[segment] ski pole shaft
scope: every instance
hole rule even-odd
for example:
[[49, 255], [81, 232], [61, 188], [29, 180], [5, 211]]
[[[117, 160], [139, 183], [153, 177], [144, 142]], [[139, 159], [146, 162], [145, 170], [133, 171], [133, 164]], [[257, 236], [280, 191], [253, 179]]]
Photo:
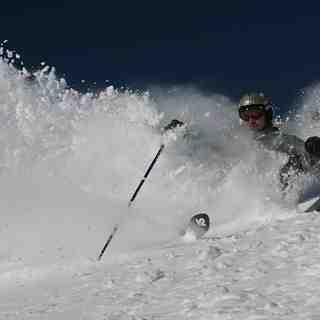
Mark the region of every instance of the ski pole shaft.
[[115, 225], [111, 234], [110, 235], [103, 248], [101, 251], [100, 256], [99, 254], [98, 260], [100, 261], [104, 253], [107, 248], [113, 237], [117, 231], [118, 229], [118, 225]]
[[[164, 148], [164, 144], [162, 144], [155, 157], [149, 166], [143, 178], [140, 182], [138, 186], [130, 199], [128, 206], [129, 207], [131, 207], [132, 204], [139, 192], [148, 176]], [[116, 233], [119, 228], [119, 226], [120, 225], [116, 224], [113, 229], [113, 230], [105, 244], [98, 258], [99, 262], [100, 261], [105, 251]]]
[[140, 190], [148, 176], [153, 167], [157, 160], [164, 148], [164, 144], [162, 144], [151, 164], [149, 166], [143, 178], [140, 182], [138, 186], [132, 196], [129, 202], [129, 208], [135, 199]]

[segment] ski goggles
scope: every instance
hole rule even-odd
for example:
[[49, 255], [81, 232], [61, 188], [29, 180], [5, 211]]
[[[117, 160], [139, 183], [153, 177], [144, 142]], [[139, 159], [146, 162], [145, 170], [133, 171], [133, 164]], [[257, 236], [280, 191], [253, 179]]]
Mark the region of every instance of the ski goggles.
[[239, 116], [242, 120], [247, 122], [248, 121], [251, 119], [255, 120], [259, 120], [261, 118], [265, 115], [265, 106], [263, 105], [252, 105], [248, 106], [241, 106], [239, 109]]

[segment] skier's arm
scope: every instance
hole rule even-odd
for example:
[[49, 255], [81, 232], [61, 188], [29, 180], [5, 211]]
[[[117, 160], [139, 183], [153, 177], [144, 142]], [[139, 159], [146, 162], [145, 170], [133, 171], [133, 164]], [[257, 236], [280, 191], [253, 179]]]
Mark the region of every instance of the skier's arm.
[[284, 153], [288, 155], [288, 162], [286, 166], [295, 170], [302, 172], [308, 171], [311, 165], [311, 158], [305, 148], [305, 144], [303, 140], [294, 135], [281, 134], [278, 138], [279, 139], [275, 150]]
[[311, 172], [316, 172], [319, 170], [320, 162], [320, 137], [312, 137], [308, 138], [305, 142], [301, 139], [295, 136], [291, 135], [285, 135], [284, 138], [279, 146], [279, 151], [285, 152], [288, 156], [288, 160], [286, 164], [280, 169], [280, 180], [283, 185], [287, 185], [289, 179], [291, 175], [302, 173]]

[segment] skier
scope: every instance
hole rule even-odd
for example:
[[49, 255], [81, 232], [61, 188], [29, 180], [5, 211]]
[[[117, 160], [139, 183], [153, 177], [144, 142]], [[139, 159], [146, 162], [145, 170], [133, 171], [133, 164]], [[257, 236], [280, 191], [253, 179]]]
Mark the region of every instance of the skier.
[[[250, 93], [242, 96], [239, 102], [238, 109], [242, 129], [249, 132], [253, 135], [253, 139], [261, 146], [266, 149], [286, 154], [288, 158], [285, 164], [279, 171], [279, 179], [282, 189], [285, 190], [291, 183], [294, 178], [302, 174], [309, 172], [320, 161], [320, 138], [315, 136], [308, 138], [305, 142], [301, 139], [294, 135], [285, 134], [274, 125], [273, 120], [274, 115], [272, 103], [263, 93]], [[181, 121], [174, 119], [165, 128], [166, 131], [184, 125]]]
[[305, 142], [296, 136], [283, 133], [279, 128], [275, 127], [273, 123], [273, 108], [270, 100], [261, 93], [250, 93], [241, 97], [238, 110], [242, 125], [253, 133], [254, 139], [263, 147], [267, 149], [286, 154], [288, 158], [285, 164], [279, 171], [279, 178], [282, 188], [286, 189], [292, 180], [299, 175], [309, 172], [320, 159], [320, 137], [309, 137]]

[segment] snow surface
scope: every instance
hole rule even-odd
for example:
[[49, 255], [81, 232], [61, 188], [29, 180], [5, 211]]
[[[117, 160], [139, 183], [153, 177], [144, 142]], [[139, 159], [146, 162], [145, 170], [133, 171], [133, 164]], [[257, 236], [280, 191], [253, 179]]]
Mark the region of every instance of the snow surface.
[[[218, 94], [207, 96], [191, 88], [153, 89], [157, 93], [121, 91], [109, 87], [98, 92], [84, 94], [68, 88], [64, 80], [56, 77], [54, 70], [44, 66], [33, 79], [27, 78], [27, 72], [19, 72], [8, 62], [0, 61], [0, 209], [1, 213], [0, 236], [0, 319], [220, 319], [320, 319], [319, 294], [320, 255], [319, 244], [320, 217], [318, 213], [303, 214], [295, 207], [302, 189], [312, 188], [315, 181], [306, 177], [283, 197], [277, 184], [277, 171], [285, 159], [270, 152], [256, 152], [250, 137], [245, 144], [238, 134], [239, 122], [234, 101]], [[300, 102], [296, 116], [281, 125], [304, 138], [318, 133], [319, 89], [313, 86]], [[191, 215], [206, 211], [214, 225], [202, 240], [195, 241], [180, 236]], [[129, 199], [162, 143], [165, 148], [132, 207], [127, 206]], [[160, 129], [173, 118], [183, 120], [189, 126], [164, 135]], [[96, 258], [116, 223], [120, 227], [100, 263]]]

